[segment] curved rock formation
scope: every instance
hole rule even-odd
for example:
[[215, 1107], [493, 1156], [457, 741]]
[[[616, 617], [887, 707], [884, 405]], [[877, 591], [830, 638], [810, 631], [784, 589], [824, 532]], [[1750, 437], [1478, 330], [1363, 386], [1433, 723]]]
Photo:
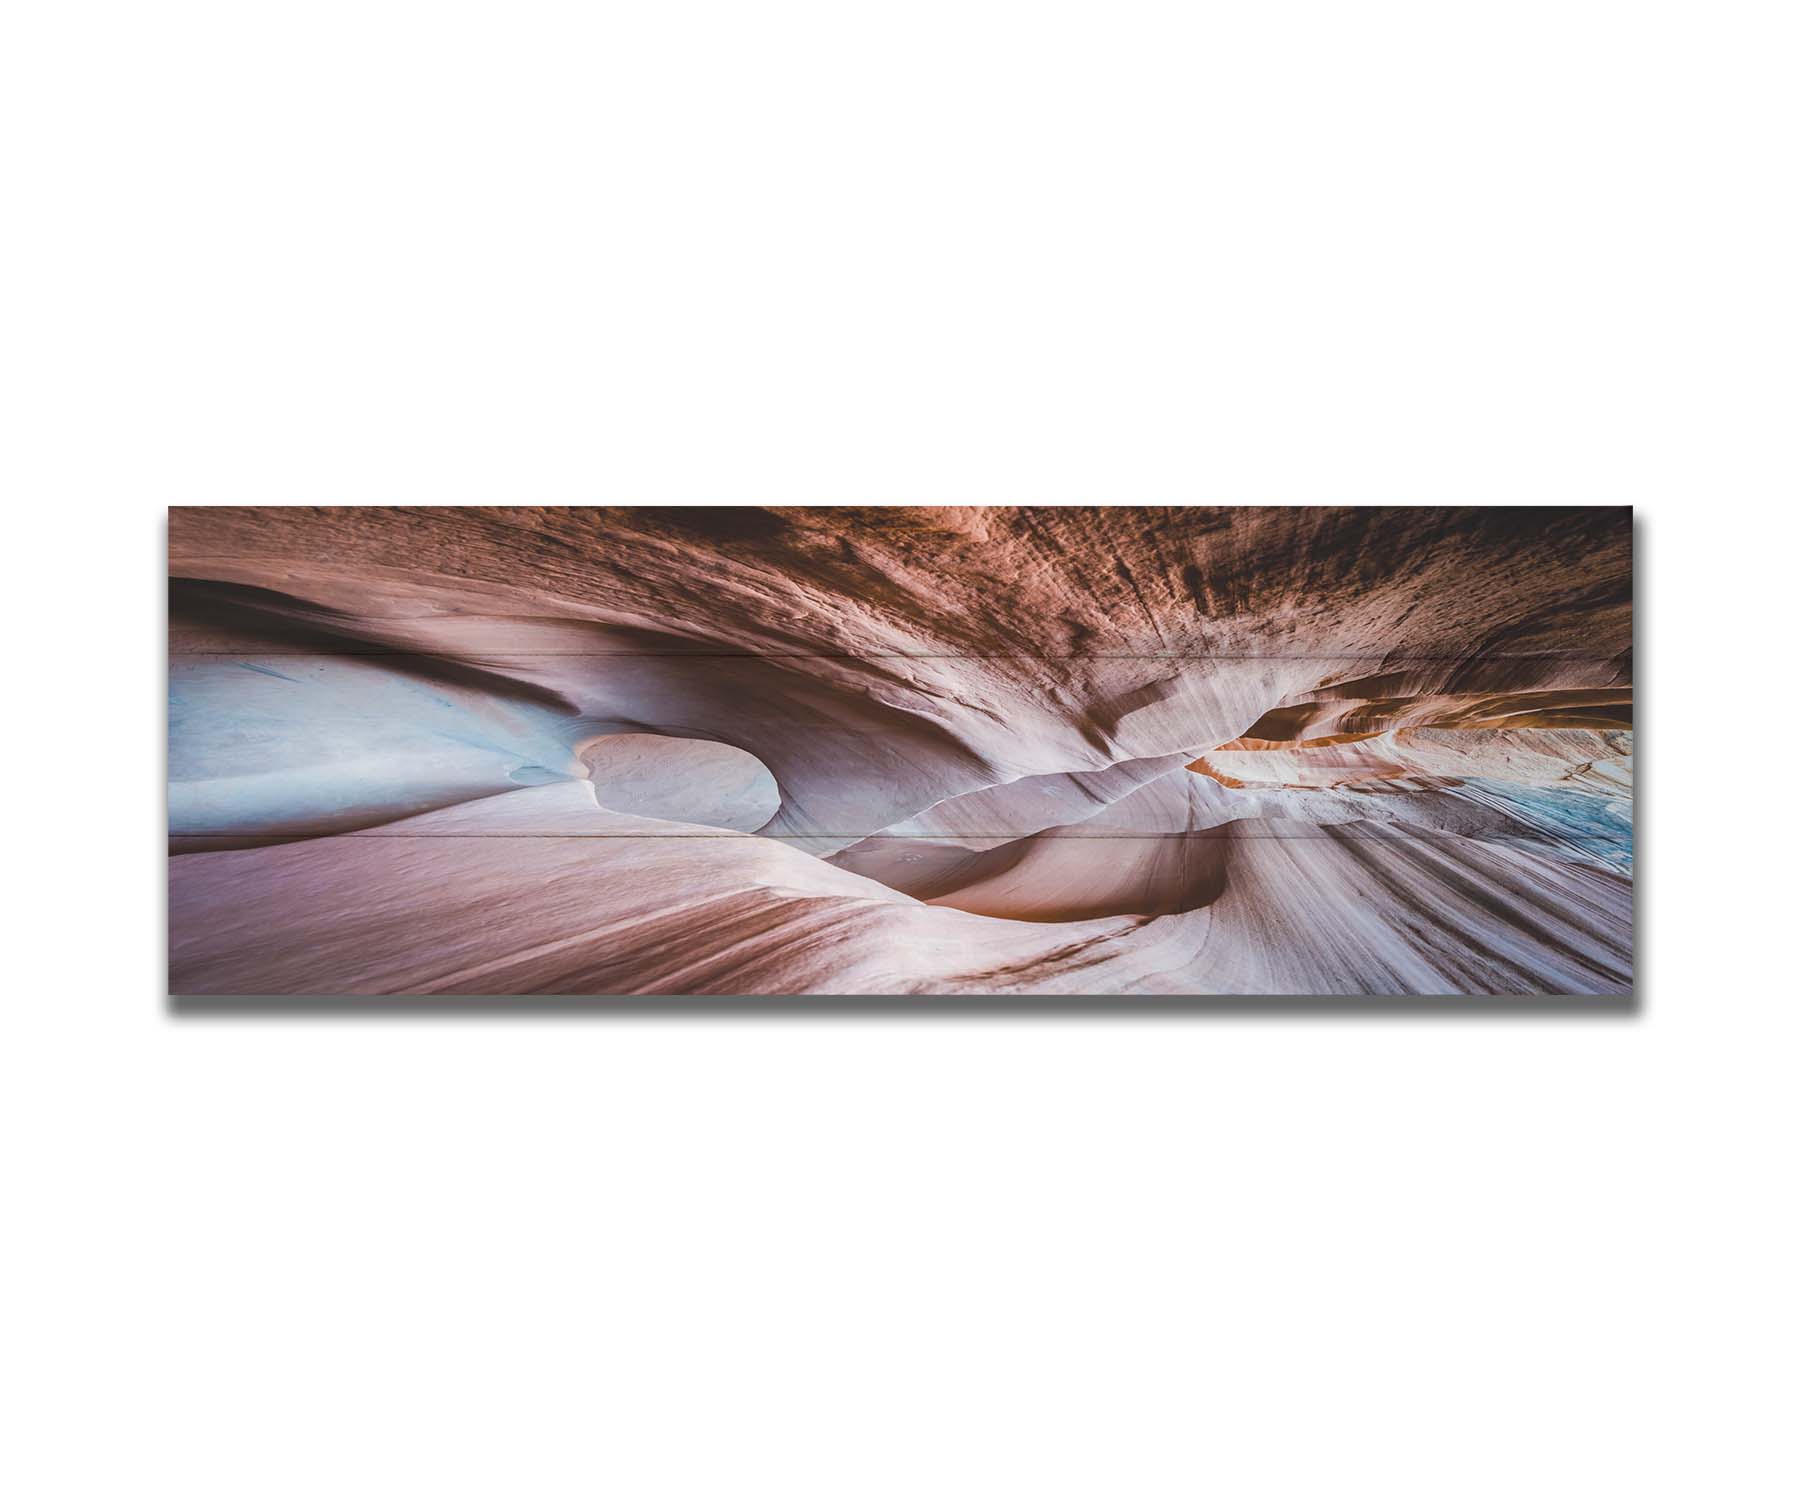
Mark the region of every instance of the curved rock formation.
[[1255, 994], [1613, 993], [1631, 987], [1630, 515], [1628, 510], [965, 509], [207, 509], [171, 512], [171, 988], [178, 993]]

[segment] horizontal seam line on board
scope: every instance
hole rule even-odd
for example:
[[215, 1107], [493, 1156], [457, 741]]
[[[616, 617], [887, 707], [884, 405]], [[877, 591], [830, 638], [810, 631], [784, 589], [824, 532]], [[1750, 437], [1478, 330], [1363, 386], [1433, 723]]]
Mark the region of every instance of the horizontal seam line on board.
[[1610, 662], [1623, 653], [1565, 653], [1433, 655], [1343, 652], [1309, 653], [1155, 652], [1066, 654], [1018, 652], [963, 653], [808, 652], [560, 652], [470, 648], [466, 651], [437, 650], [323, 651], [295, 652], [252, 648], [236, 651], [171, 648], [170, 657], [319, 659], [400, 657], [456, 660], [506, 658], [537, 659], [664, 660], [899, 660], [916, 661], [971, 660], [1097, 661], [1175, 660], [1354, 661], [1421, 663], [1456, 663], [1504, 661]]
[[[700, 840], [761, 838], [786, 841], [846, 838], [873, 841], [954, 843], [958, 840], [992, 838], [1017, 839], [1044, 837], [1052, 830], [1042, 829], [980, 833], [924, 834], [847, 833], [769, 834], [723, 830], [716, 833], [597, 833], [405, 832], [347, 831], [338, 833], [267, 830], [203, 834], [171, 832], [169, 839], [282, 839], [315, 841], [331, 838], [374, 839], [475, 839]], [[1420, 831], [1342, 835], [1327, 833], [1244, 834], [1213, 829], [1172, 832], [1057, 833], [1058, 840], [1164, 840], [1238, 837], [1281, 841], [1337, 837], [1384, 839], [1479, 839], [1509, 835]]]

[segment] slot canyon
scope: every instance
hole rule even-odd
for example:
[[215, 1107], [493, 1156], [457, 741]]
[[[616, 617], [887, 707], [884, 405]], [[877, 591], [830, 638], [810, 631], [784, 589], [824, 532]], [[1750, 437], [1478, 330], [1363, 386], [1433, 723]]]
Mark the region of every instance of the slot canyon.
[[1627, 509], [976, 507], [323, 509], [203, 507], [170, 512], [169, 985], [179, 995], [1599, 995], [1632, 989], [1631, 512]]

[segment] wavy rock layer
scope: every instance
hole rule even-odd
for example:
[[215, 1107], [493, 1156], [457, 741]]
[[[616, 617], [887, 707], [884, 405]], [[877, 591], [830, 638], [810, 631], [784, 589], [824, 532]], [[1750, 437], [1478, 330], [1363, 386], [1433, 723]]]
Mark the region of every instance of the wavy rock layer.
[[190, 509], [171, 512], [171, 990], [185, 994], [1581, 994], [1631, 987], [1630, 519], [1628, 510], [1047, 509]]

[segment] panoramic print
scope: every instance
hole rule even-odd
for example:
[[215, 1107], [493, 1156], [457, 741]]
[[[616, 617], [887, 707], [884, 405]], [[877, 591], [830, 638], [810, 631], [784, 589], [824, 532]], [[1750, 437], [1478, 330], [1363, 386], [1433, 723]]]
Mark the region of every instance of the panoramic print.
[[1618, 996], [1632, 991], [1632, 534], [1630, 509], [992, 507], [175, 508], [169, 530], [169, 985], [177, 996], [1482, 996]]

